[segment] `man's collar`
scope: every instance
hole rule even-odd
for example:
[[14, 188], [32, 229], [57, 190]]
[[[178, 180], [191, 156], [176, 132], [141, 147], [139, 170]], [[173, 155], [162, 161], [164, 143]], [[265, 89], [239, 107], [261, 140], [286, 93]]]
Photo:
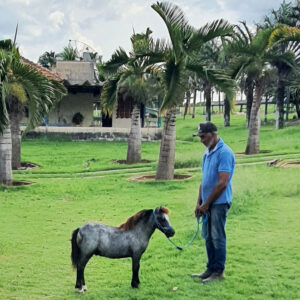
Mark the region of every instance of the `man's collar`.
[[210, 152], [208, 147], [207, 147], [204, 153], [206, 155], [210, 155], [214, 152], [225, 143], [223, 141], [219, 136], [219, 139], [215, 147], [214, 147]]

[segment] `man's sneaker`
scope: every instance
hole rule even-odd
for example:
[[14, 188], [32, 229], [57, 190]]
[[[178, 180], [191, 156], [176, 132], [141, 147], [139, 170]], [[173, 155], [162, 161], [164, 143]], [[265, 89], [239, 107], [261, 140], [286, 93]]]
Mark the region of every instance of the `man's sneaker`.
[[224, 272], [220, 273], [215, 273], [215, 272], [213, 273], [208, 277], [207, 278], [202, 280], [202, 283], [208, 283], [219, 280], [223, 280], [225, 279], [225, 275]]
[[213, 274], [213, 272], [207, 269], [207, 270], [202, 273], [198, 274], [197, 273], [195, 274], [191, 274], [191, 277], [202, 278], [200, 279], [205, 279], [209, 277]]

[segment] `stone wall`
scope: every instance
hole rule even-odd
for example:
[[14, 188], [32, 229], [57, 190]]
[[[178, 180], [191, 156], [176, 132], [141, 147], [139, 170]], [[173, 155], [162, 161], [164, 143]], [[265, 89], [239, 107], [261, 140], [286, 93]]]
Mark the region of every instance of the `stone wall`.
[[[126, 141], [128, 138], [130, 132], [130, 128], [119, 128], [97, 127], [64, 127], [44, 126], [40, 126], [31, 131], [27, 133], [26, 138], [40, 138], [46, 136], [52, 137], [54, 136], [59, 138], [59, 136], [63, 137], [67, 137], [73, 140], [81, 141], [88, 140], [93, 140], [116, 141]], [[153, 141], [161, 139], [162, 129], [158, 128], [142, 128], [142, 141]], [[26, 127], [21, 127], [22, 132]]]

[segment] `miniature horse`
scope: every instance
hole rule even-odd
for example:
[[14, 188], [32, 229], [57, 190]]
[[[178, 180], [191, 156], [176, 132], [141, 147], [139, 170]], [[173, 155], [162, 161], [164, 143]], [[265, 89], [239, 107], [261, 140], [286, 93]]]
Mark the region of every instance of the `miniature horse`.
[[84, 278], [84, 269], [89, 260], [93, 255], [97, 255], [112, 258], [119, 258], [132, 257], [132, 279], [131, 284], [132, 288], [137, 288], [139, 284], [139, 274], [140, 260], [142, 255], [146, 249], [150, 238], [157, 227], [162, 232], [168, 237], [174, 236], [175, 232], [169, 222], [168, 214], [169, 210], [164, 207], [158, 207], [153, 210], [143, 210], [131, 217], [124, 223], [118, 227], [113, 227], [98, 223], [88, 223], [75, 230], [72, 235], [71, 242], [72, 247], [71, 258], [73, 266], [77, 269], [77, 276], [75, 288], [80, 294], [87, 290]]

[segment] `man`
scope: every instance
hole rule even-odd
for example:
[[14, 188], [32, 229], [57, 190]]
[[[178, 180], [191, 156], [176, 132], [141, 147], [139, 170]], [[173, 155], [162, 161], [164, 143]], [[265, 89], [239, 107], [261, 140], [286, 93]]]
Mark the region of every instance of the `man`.
[[217, 280], [221, 280], [225, 278], [224, 272], [226, 257], [226, 240], [225, 227], [228, 209], [230, 208], [232, 201], [232, 189], [231, 180], [233, 175], [235, 163], [234, 155], [232, 151], [217, 134], [217, 128], [212, 122], [205, 122], [199, 124], [198, 132], [192, 136], [199, 136], [201, 141], [207, 148], [204, 154], [202, 164], [202, 181], [200, 185], [198, 199], [195, 210], [195, 215], [207, 216], [207, 222], [202, 225], [202, 235], [205, 239], [207, 255], [208, 259], [206, 271], [200, 274], [193, 274], [190, 276], [201, 278], [203, 283], [207, 283]]

